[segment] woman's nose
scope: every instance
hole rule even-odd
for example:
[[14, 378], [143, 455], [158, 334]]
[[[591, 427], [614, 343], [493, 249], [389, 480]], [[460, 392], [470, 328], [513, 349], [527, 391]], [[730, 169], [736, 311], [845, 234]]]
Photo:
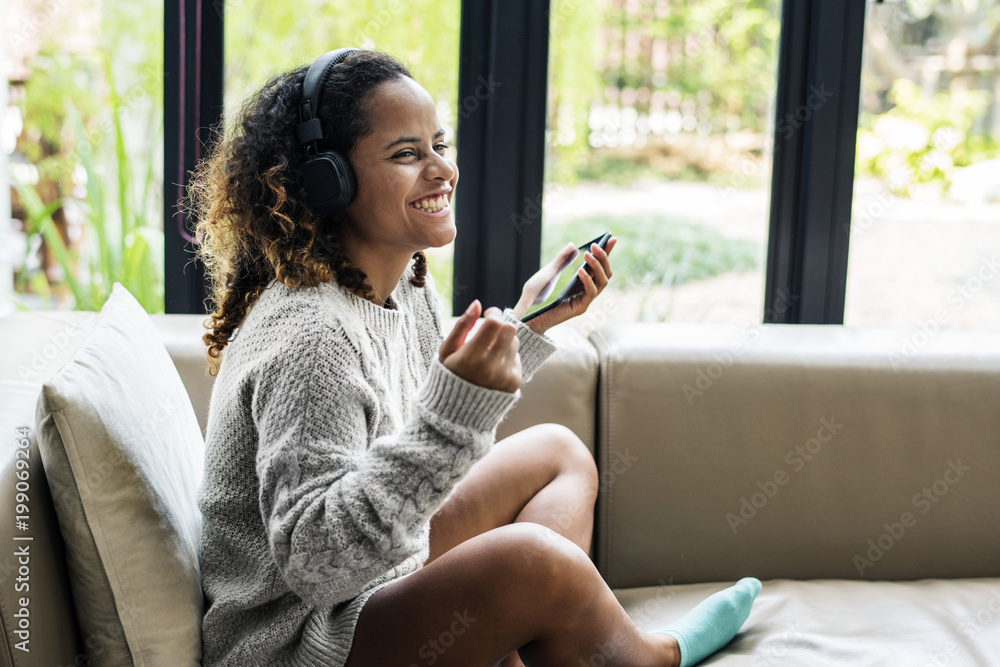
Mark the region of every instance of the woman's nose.
[[428, 168], [430, 178], [440, 178], [447, 181], [452, 181], [457, 173], [457, 166], [448, 157], [441, 155], [435, 153], [435, 157]]

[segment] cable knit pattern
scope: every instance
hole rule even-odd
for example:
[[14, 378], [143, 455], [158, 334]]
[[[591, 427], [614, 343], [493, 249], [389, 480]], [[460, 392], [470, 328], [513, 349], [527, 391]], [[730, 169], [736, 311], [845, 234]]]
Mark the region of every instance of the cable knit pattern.
[[[206, 438], [206, 469], [198, 500], [203, 517], [201, 564], [206, 608], [203, 623], [204, 667], [267, 665], [342, 667], [347, 660], [361, 607], [375, 591], [421, 568], [429, 555], [429, 521], [456, 484], [493, 445], [498, 424], [522, 394], [475, 386], [447, 369], [439, 360], [444, 304], [428, 272], [424, 289], [411, 286], [412, 261], [383, 308], [352, 293], [335, 282], [292, 290], [275, 280], [264, 290], [226, 350], [211, 396]], [[503, 320], [517, 325], [524, 383], [558, 347], [552, 339], [532, 331], [507, 308]]]

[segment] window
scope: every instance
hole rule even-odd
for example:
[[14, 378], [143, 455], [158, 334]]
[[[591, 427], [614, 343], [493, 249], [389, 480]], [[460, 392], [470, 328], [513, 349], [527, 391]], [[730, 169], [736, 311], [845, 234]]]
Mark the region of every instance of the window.
[[106, 0], [78, 3], [27, 1], [7, 5], [11, 16], [4, 35], [9, 74], [8, 103], [3, 109], [3, 150], [10, 167], [11, 215], [15, 221], [3, 253], [12, 261], [1, 270], [13, 273], [11, 299], [19, 309], [101, 309], [116, 281], [121, 281], [149, 312], [163, 312], [164, 285], [162, 217], [163, 48], [162, 0]]
[[[42, 226], [13, 228], [14, 292], [22, 307], [99, 307], [113, 280], [129, 275], [127, 285], [150, 312], [184, 312], [201, 312], [202, 276], [188, 269], [192, 247], [175, 215], [176, 181], [200, 154], [191, 127], [207, 128], [220, 108], [230, 110], [270, 75], [342, 45], [383, 48], [403, 60], [437, 100], [455, 154], [469, 166], [456, 200], [473, 193], [482, 201], [462, 220], [468, 245], [426, 251], [442, 296], [450, 300], [453, 278], [492, 303], [515, 303], [515, 284], [569, 241], [580, 243], [609, 228], [620, 240], [614, 256], [615, 278], [603, 303], [620, 307], [614, 321], [821, 322], [855, 325], [1000, 330], [1000, 280], [995, 280], [1000, 213], [1000, 3], [995, 0], [869, 0], [868, 5], [831, 0], [448, 0], [439, 3], [380, 0], [318, 2], [288, 7], [259, 0], [226, 0], [194, 6], [174, 0], [49, 6], [33, 0], [13, 6], [5, 54], [13, 73], [3, 128], [10, 173], [39, 192], [37, 203], [13, 190], [13, 218], [51, 217], [55, 236], [45, 240]], [[458, 146], [461, 99], [476, 101], [476, 112], [460, 118], [477, 145]], [[492, 73], [505, 83], [496, 93], [477, 97], [475, 86]], [[832, 100], [813, 108], [808, 96], [814, 84], [836, 92]], [[520, 213], [545, 224], [518, 231], [509, 222]], [[77, 127], [61, 103], [69, 98], [81, 120]], [[546, 80], [534, 63], [547, 61], [547, 95], [540, 94]], [[65, 207], [43, 210], [60, 196], [69, 197]], [[772, 306], [781, 298], [791, 305], [779, 313]], [[61, 262], [57, 237], [70, 252]], [[119, 107], [111, 113], [113, 80]], [[162, 154], [163, 132], [173, 152]]]
[[859, 124], [845, 319], [847, 325], [900, 327], [910, 329], [971, 329], [1000, 331], [1000, 102], [1000, 2], [921, 2], [869, 4], [865, 29], [861, 116]]
[[[579, 245], [609, 229], [619, 240], [611, 256], [615, 275], [598, 304], [615, 309], [614, 321], [761, 322], [763, 311], [775, 94], [780, 24], [779, 0], [712, 0], [690, 4], [657, 0], [592, 0], [588, 2], [552, 2], [542, 263], [547, 263], [569, 240]], [[590, 311], [582, 317], [605, 319], [608, 313]], [[557, 290], [571, 277], [572, 269], [565, 271]]]

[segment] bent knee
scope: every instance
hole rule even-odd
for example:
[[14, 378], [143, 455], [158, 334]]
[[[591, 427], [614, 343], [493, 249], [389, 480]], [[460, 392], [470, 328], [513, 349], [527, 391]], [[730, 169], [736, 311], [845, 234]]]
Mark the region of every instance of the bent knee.
[[570, 429], [562, 424], [552, 423], [546, 423], [538, 426], [546, 430], [546, 441], [550, 444], [554, 461], [560, 471], [580, 476], [595, 494], [598, 487], [598, 468], [593, 454], [582, 440]]
[[549, 527], [540, 524], [524, 521], [499, 527], [488, 532], [493, 543], [488, 550], [498, 572], [505, 573], [503, 579], [508, 582], [516, 582], [526, 587], [568, 585], [578, 580], [581, 568], [592, 568], [593, 564], [589, 557], [578, 545]]

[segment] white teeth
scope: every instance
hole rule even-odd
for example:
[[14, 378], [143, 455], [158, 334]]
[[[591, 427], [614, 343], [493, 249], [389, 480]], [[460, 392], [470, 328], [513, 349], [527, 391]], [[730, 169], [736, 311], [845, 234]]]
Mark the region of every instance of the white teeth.
[[446, 199], [443, 195], [436, 198], [422, 200], [413, 205], [416, 207], [429, 212], [435, 212], [445, 207], [448, 204]]

